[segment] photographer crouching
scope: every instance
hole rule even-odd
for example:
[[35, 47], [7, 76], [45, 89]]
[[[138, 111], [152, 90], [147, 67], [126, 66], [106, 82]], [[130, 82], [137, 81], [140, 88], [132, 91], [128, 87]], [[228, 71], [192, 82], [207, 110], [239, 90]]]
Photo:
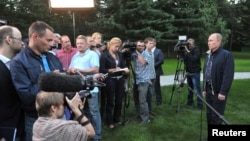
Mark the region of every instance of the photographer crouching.
[[[194, 93], [199, 95], [201, 98], [202, 96], [200, 85], [200, 80], [201, 62], [201, 54], [198, 47], [196, 46], [195, 45], [195, 40], [191, 38], [190, 37], [187, 41], [187, 45], [184, 46], [186, 51], [185, 59], [184, 60], [186, 71], [187, 82], [188, 86], [192, 89], [188, 89], [187, 106], [193, 106], [193, 97]], [[202, 100], [197, 97], [197, 106], [196, 110], [202, 110], [203, 108], [203, 104]]]
[[[36, 109], [38, 113], [38, 118], [35, 122], [33, 128], [33, 141], [45, 141], [49, 140], [68, 141], [87, 141], [88, 137], [92, 137], [95, 135], [95, 131], [92, 125], [84, 114], [83, 110], [85, 101], [85, 97], [82, 101], [78, 93], [76, 93], [74, 97], [70, 99], [62, 93], [56, 92], [50, 92], [40, 91], [36, 97]], [[75, 115], [74, 120], [67, 120], [63, 119], [64, 113], [64, 102], [68, 102], [67, 103], [74, 114]]]

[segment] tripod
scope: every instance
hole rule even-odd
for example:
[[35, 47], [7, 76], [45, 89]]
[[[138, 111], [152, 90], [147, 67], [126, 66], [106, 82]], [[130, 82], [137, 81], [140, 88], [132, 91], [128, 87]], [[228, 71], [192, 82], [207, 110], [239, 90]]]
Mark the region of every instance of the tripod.
[[125, 90], [126, 88], [124, 98], [123, 114], [123, 120], [122, 125], [124, 125], [128, 124], [129, 120], [130, 119], [126, 119], [126, 108], [128, 108], [130, 103], [130, 99], [129, 94], [134, 93], [134, 89], [135, 79], [134, 74], [135, 76], [134, 71], [134, 69], [131, 63], [131, 60], [126, 60], [126, 65], [131, 71], [127, 77], [126, 79], [127, 79], [125, 83], [126, 83]]
[[181, 90], [181, 89], [183, 86], [183, 84], [186, 78], [185, 75], [185, 65], [182, 64], [184, 64], [183, 61], [184, 63], [184, 58], [183, 58], [179, 56], [178, 57], [178, 58], [176, 70], [174, 78], [174, 83], [172, 89], [172, 94], [170, 100], [170, 104], [169, 102], [170, 106], [172, 103], [173, 95], [175, 91], [177, 85], [178, 85], [177, 90], [177, 107], [176, 111], [177, 113], [180, 109], [180, 105], [179, 101]]

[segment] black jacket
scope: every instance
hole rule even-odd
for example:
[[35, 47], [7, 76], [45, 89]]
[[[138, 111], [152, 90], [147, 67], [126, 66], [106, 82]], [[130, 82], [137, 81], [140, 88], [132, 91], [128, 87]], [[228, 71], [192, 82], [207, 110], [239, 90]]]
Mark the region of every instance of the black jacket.
[[[212, 60], [213, 58], [212, 63], [211, 75], [212, 83], [211, 81], [212, 87], [212, 91], [213, 89], [214, 94], [216, 94], [220, 93], [224, 95], [227, 95], [230, 89], [232, 82], [234, 78], [234, 59], [231, 53], [221, 47], [220, 48], [211, 54]], [[208, 56], [210, 55], [207, 55], [205, 60], [204, 67], [204, 74], [203, 72], [204, 82], [203, 87], [206, 92], [206, 79], [205, 75], [207, 60], [208, 62]]]
[[156, 75], [163, 75], [163, 72], [162, 65], [164, 62], [164, 57], [163, 53], [161, 49], [155, 48], [154, 53], [155, 68], [155, 71]]
[[[116, 56], [117, 54], [119, 60], [117, 61], [119, 62], [117, 66], [116, 67], [116, 63], [114, 59], [111, 55], [107, 49], [101, 56], [100, 59], [100, 73], [104, 73], [104, 74], [108, 73], [108, 69], [115, 68], [117, 67], [124, 68], [126, 67], [125, 62], [125, 61], [122, 54], [119, 52], [116, 53]], [[108, 77], [112, 77], [118, 75], [120, 74], [114, 73], [109, 73]]]
[[201, 70], [201, 54], [198, 47], [194, 47], [194, 48], [190, 50], [190, 52], [186, 54], [185, 58], [184, 62], [185, 61], [186, 72], [191, 73], [199, 73]]
[[12, 82], [11, 75], [9, 70], [1, 60], [0, 61], [0, 106], [0, 126], [9, 127], [13, 127], [17, 128], [17, 136], [20, 136], [21, 132], [22, 133], [24, 126], [24, 114], [21, 108], [21, 102], [16, 91], [14, 86]]

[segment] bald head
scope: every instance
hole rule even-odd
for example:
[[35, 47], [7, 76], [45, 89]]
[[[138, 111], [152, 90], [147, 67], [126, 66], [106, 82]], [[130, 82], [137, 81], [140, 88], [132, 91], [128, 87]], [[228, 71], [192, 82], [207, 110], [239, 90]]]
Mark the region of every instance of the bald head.
[[0, 45], [1, 43], [2, 45], [8, 35], [10, 37], [16, 37], [13, 35], [19, 35], [19, 38], [21, 36], [21, 32], [15, 27], [7, 25], [3, 26], [1, 26], [0, 29]]
[[21, 33], [18, 28], [12, 26], [6, 25], [0, 27], [0, 46], [1, 54], [10, 59], [11, 59], [25, 47], [25, 46], [22, 40], [22, 36]]

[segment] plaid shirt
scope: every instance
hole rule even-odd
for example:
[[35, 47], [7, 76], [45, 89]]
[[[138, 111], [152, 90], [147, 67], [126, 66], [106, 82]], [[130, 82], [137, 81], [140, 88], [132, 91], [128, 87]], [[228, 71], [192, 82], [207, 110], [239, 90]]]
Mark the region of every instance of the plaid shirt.
[[133, 58], [135, 72], [136, 84], [138, 84], [142, 82], [149, 82], [150, 80], [150, 67], [149, 63], [151, 58], [150, 54], [145, 51], [144, 50], [141, 54], [144, 59], [146, 60], [147, 64], [144, 65], [140, 63], [137, 57], [138, 56], [134, 56], [134, 60]]

